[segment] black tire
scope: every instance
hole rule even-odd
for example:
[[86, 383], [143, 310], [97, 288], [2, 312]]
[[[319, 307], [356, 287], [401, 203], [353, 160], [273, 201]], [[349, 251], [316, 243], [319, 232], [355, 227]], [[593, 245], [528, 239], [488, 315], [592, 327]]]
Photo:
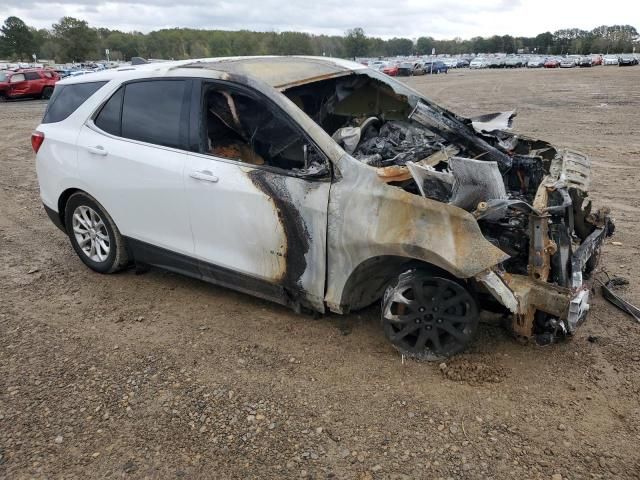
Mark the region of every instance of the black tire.
[[[73, 247], [80, 259], [91, 269], [100, 273], [114, 273], [126, 267], [129, 262], [125, 240], [120, 233], [113, 220], [103, 207], [91, 196], [83, 192], [79, 192], [70, 196], [65, 206], [65, 227]], [[89, 252], [85, 251], [80, 243], [84, 235], [85, 248], [90, 248]], [[95, 228], [88, 228], [86, 225], [88, 221]], [[74, 221], [74, 217], [76, 213], [80, 216]], [[88, 241], [90, 246], [86, 246]], [[91, 214], [91, 210], [95, 215]]]
[[50, 99], [53, 93], [54, 88], [49, 86], [44, 88], [43, 88], [41, 96], [42, 99]]
[[382, 321], [384, 333], [398, 351], [406, 356], [427, 361], [438, 361], [461, 352], [470, 344], [475, 336], [479, 321], [479, 312], [476, 300], [463, 284], [456, 280], [424, 270], [412, 269], [398, 276], [389, 286], [385, 292], [382, 304]]
[[4, 94], [0, 94], [0, 103], [6, 102], [8, 99]]

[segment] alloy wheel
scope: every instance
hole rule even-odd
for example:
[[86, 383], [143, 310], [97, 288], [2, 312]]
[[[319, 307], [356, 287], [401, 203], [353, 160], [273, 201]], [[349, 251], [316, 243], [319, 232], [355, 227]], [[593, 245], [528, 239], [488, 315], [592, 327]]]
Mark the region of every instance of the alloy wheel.
[[100, 263], [106, 261], [109, 255], [111, 248], [111, 240], [104, 221], [96, 211], [90, 207], [82, 205], [76, 208], [72, 217], [72, 226], [74, 235], [79, 247], [82, 251], [90, 260]]

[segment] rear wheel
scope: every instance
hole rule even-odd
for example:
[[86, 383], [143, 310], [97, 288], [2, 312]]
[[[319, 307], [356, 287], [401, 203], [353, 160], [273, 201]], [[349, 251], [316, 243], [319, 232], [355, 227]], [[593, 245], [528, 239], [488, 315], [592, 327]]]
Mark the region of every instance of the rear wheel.
[[72, 246], [84, 264], [98, 273], [112, 273], [122, 269], [128, 264], [128, 259], [125, 242], [112, 219], [100, 204], [91, 196], [83, 192], [79, 192], [72, 195], [67, 202], [65, 210], [65, 224]]
[[465, 349], [472, 340], [476, 332], [479, 320], [477, 303], [469, 291], [455, 280], [439, 276], [435, 276], [424, 270], [410, 270], [400, 275], [387, 289], [384, 296], [382, 308], [382, 321], [385, 334], [397, 350], [405, 355], [422, 360], [436, 361], [454, 355]]
[[53, 87], [45, 87], [42, 91], [41, 98], [44, 99], [50, 99], [52, 95], [53, 91]]

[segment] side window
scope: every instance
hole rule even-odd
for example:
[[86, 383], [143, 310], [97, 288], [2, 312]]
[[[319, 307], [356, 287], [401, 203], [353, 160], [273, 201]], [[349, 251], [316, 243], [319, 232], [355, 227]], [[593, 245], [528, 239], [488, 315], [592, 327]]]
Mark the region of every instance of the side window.
[[302, 170], [311, 163], [323, 163], [323, 157], [307, 141], [305, 136], [291, 125], [288, 119], [282, 118], [284, 114], [254, 96], [227, 89], [218, 85], [205, 86], [203, 102], [204, 108], [204, 124], [205, 128], [203, 133], [206, 137], [202, 143], [207, 154], [255, 165], [266, 165], [286, 170]]
[[188, 121], [185, 97], [187, 83], [183, 80], [154, 80], [127, 84], [124, 90], [124, 95], [122, 111], [121, 132], [122, 137], [175, 148], [184, 148], [186, 141], [186, 126]]
[[56, 85], [53, 95], [49, 103], [43, 119], [42, 123], [52, 123], [61, 121], [65, 119], [70, 115], [91, 96], [107, 82], [90, 82], [86, 83], [81, 83], [66, 85]]
[[13, 74], [10, 78], [10, 83], [15, 83], [23, 81], [25, 81], [25, 74], [19, 73], [15, 74]]
[[121, 114], [125, 88], [122, 87], [112, 96], [102, 108], [96, 117], [94, 122], [97, 127], [106, 132], [116, 136], [121, 136]]
[[39, 80], [40, 78], [39, 74], [36, 72], [25, 72], [25, 74], [24, 75], [26, 80]]

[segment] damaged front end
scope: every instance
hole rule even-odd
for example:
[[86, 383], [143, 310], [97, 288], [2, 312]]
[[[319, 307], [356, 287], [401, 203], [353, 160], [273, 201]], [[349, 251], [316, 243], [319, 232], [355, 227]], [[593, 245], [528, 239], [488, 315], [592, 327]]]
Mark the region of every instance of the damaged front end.
[[[557, 149], [548, 143], [509, 132], [514, 113], [510, 112], [465, 119], [436, 105], [394, 80], [384, 79], [371, 71], [365, 75], [346, 76], [286, 90], [285, 94], [319, 124], [353, 158], [375, 170], [379, 183], [466, 211], [472, 215], [485, 239], [509, 257], [480, 272], [456, 268], [456, 264], [435, 264], [461, 278], [460, 272], [486, 297], [488, 306], [496, 301], [512, 314], [511, 328], [517, 336], [546, 342], [574, 332], [589, 310], [589, 278], [596, 265], [604, 239], [613, 233], [614, 226], [607, 209], [594, 210], [587, 197], [591, 175], [589, 158], [577, 152]], [[486, 246], [469, 247], [470, 255], [481, 256]], [[330, 264], [329, 299], [337, 274], [332, 275]], [[407, 248], [403, 247], [389, 253], [405, 257]], [[348, 250], [349, 243], [344, 235], [337, 244]], [[469, 230], [464, 228], [453, 234], [464, 236]], [[440, 251], [438, 259], [447, 257], [447, 252]], [[384, 237], [376, 233], [370, 242]], [[423, 232], [423, 239], [433, 238]], [[345, 255], [350, 261], [355, 255]], [[349, 176], [343, 169], [339, 174]], [[343, 311], [342, 306], [331, 309]]]
[[[459, 153], [448, 159], [445, 174], [420, 162], [407, 165], [423, 196], [436, 192], [436, 198], [464, 209], [473, 214], [486, 238], [510, 256], [508, 260], [490, 270], [476, 275], [475, 279], [513, 314], [511, 327], [514, 334], [525, 339], [535, 337], [540, 343], [548, 343], [561, 336], [574, 333], [589, 311], [589, 278], [596, 265], [604, 239], [613, 233], [614, 227], [607, 208], [592, 212], [592, 204], [587, 198], [591, 175], [589, 158], [580, 153], [568, 150], [559, 151], [548, 143], [519, 136], [507, 131], [514, 116], [513, 112], [485, 116], [470, 120], [471, 127], [457, 125], [443, 114], [419, 102], [409, 117], [449, 141], [458, 143], [466, 156]], [[443, 190], [449, 194], [443, 198]]]

